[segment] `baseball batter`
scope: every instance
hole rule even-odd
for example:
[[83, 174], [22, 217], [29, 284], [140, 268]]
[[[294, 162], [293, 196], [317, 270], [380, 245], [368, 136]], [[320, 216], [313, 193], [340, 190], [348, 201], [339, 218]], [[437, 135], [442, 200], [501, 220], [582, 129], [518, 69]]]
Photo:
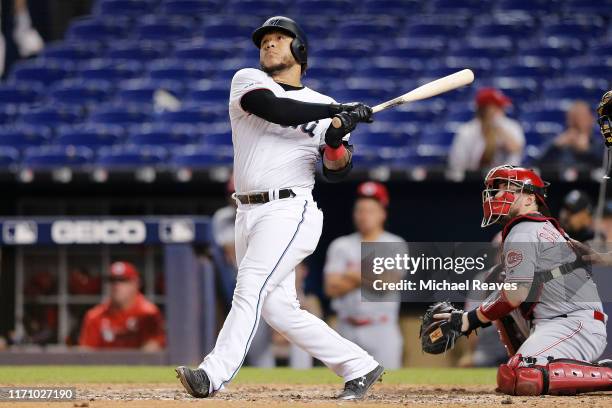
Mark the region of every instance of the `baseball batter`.
[[[242, 69], [235, 74], [231, 84], [229, 107], [234, 150], [235, 199], [238, 205], [236, 219], [236, 255], [238, 267], [237, 281], [231, 308], [213, 350], [195, 370], [180, 366], [175, 370], [182, 384], [191, 395], [202, 398], [213, 395], [231, 381], [241, 366], [262, 316], [271, 327], [324, 363], [345, 380], [344, 390], [338, 397], [342, 399], [358, 399], [363, 397], [374, 382], [382, 376], [384, 369], [369, 354], [334, 331], [321, 320], [301, 309], [296, 296], [294, 268], [316, 248], [322, 230], [323, 216], [312, 197], [316, 162], [323, 156], [323, 175], [333, 181], [342, 179], [351, 169], [351, 148], [347, 143], [349, 134], [359, 122], [371, 122], [372, 111], [368, 106], [357, 103], [345, 105], [336, 104], [333, 99], [303, 86], [300, 79], [307, 67], [308, 44], [304, 33], [293, 20], [283, 17], [272, 17], [253, 33], [253, 41], [260, 50], [260, 69]], [[340, 128], [330, 126], [333, 117], [340, 119]]]
[[[502, 235], [505, 277], [504, 283], [516, 285], [516, 289], [503, 289], [495, 292], [476, 308], [468, 312], [455, 311], [434, 314], [433, 319], [448, 319], [463, 335], [494, 321], [511, 356], [510, 360], [499, 367], [497, 378], [498, 390], [511, 395], [568, 394], [599, 390], [612, 390], [612, 368], [609, 363], [595, 364], [606, 346], [606, 327], [607, 317], [603, 312], [595, 284], [590, 275], [590, 268], [577, 254], [557, 221], [549, 216], [545, 200], [548, 184], [531, 170], [507, 165], [492, 168], [486, 177], [483, 195], [483, 227], [498, 223], [505, 224]], [[522, 322], [508, 322], [508, 317], [515, 319], [518, 309], [531, 325], [529, 331], [519, 330]]]

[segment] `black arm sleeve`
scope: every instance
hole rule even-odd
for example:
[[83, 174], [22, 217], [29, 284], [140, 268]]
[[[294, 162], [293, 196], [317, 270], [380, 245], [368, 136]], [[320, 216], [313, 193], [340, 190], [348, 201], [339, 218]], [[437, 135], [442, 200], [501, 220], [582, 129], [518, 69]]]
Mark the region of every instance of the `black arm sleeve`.
[[343, 141], [344, 145], [351, 154], [349, 161], [345, 167], [341, 169], [335, 170], [331, 170], [325, 167], [324, 160], [323, 163], [323, 176], [326, 181], [333, 183], [341, 181], [347, 177], [351, 170], [353, 166], [352, 159], [352, 153], [354, 148], [353, 145], [349, 145], [347, 141]]
[[244, 94], [240, 101], [241, 107], [246, 111], [270, 122], [285, 126], [296, 126], [313, 121], [332, 117], [341, 111], [339, 105], [303, 102], [288, 98], [280, 98], [275, 96], [273, 92], [267, 89], [257, 89]]

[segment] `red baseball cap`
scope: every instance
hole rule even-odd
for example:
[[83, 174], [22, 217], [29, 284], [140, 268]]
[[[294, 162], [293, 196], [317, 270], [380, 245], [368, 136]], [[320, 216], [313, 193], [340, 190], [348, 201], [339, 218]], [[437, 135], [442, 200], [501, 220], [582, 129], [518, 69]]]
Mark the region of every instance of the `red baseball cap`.
[[360, 184], [357, 189], [357, 194], [359, 198], [372, 198], [379, 202], [385, 207], [387, 207], [389, 203], [389, 194], [387, 188], [381, 183], [372, 181], [368, 181]]
[[128, 262], [119, 261], [111, 264], [110, 269], [110, 280], [134, 280], [139, 279], [139, 273], [137, 269], [133, 264]]
[[475, 97], [476, 106], [480, 107], [488, 105], [495, 105], [501, 108], [509, 107], [512, 103], [509, 97], [505, 95], [500, 91], [494, 88], [481, 88], [477, 93]]

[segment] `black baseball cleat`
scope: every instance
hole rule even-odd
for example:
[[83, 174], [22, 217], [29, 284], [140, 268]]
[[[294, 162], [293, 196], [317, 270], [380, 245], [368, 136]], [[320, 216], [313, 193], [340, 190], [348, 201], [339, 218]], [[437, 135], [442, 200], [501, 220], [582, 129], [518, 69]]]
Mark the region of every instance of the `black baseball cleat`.
[[344, 391], [336, 399], [347, 400], [356, 400], [363, 399], [368, 391], [376, 381], [382, 381], [382, 377], [384, 373], [384, 367], [380, 365], [364, 376], [354, 379], [345, 383]]
[[200, 369], [193, 369], [183, 366], [178, 366], [175, 370], [180, 381], [188, 393], [194, 397], [199, 398], [205, 398], [209, 396], [210, 381], [204, 370]]

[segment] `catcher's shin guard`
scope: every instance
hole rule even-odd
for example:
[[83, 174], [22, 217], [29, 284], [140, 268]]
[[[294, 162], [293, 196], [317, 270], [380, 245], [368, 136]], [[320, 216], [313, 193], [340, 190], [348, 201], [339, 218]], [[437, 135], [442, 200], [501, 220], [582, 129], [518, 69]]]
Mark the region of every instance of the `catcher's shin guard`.
[[519, 366], [522, 361], [529, 360], [522, 358], [519, 353], [510, 359], [507, 364], [500, 365], [497, 376], [498, 391], [510, 395], [541, 395], [545, 394], [556, 395], [572, 395], [583, 392], [604, 391], [612, 390], [612, 367], [568, 359], [562, 359], [552, 360], [545, 366], [530, 364]]

